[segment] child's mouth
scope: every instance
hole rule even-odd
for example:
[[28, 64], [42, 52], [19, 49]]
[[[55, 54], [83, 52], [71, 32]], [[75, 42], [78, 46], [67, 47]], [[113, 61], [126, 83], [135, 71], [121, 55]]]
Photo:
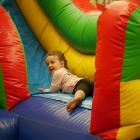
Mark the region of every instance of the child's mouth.
[[54, 69], [55, 68], [49, 68], [49, 70], [51, 73]]

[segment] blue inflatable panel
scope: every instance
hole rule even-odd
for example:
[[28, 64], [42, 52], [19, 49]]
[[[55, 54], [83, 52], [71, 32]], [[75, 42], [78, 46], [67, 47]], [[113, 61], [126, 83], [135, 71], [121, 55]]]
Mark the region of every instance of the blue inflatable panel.
[[0, 140], [18, 140], [18, 118], [15, 114], [7, 112], [0, 110]]
[[13, 112], [19, 114], [19, 132], [20, 140], [58, 140], [56, 139], [63, 140], [101, 140], [101, 138], [89, 134], [88, 131], [90, 120], [90, 110], [85, 109], [80, 107], [76, 108], [72, 113], [68, 113], [65, 108], [66, 107], [66, 103], [59, 101], [54, 100], [41, 97], [32, 97], [16, 106], [12, 111]]

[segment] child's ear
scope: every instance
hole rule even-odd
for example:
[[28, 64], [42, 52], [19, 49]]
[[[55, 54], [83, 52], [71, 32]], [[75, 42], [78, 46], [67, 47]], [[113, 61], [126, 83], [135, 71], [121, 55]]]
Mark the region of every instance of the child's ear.
[[63, 66], [65, 66], [64, 61], [61, 61], [61, 66], [65, 67]]

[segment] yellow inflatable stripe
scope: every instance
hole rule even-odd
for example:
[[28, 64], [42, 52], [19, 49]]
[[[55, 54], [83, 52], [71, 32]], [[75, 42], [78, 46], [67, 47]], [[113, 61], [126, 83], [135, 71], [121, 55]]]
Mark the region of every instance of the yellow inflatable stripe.
[[43, 13], [40, 7], [36, 1], [37, 0], [18, 0], [16, 1], [17, 3], [19, 8], [20, 8], [23, 15], [32, 29], [34, 33], [37, 37], [38, 38], [39, 38], [44, 30], [46, 25], [48, 22], [47, 18], [46, 17]]
[[[121, 127], [118, 132], [117, 139], [121, 139], [125, 137], [126, 140], [132, 140], [136, 138], [140, 137], [140, 80], [130, 80], [132, 81], [125, 82], [121, 82], [120, 89], [120, 115]], [[132, 124], [133, 121], [133, 126]], [[127, 131], [127, 135], [126, 133]]]
[[79, 52], [73, 49], [71, 45], [59, 34], [55, 28], [51, 23], [38, 4], [35, 0], [17, 0], [17, 5], [18, 3], [20, 10], [21, 8], [22, 13], [30, 26], [35, 34], [42, 45], [43, 48], [47, 51], [56, 49], [61, 51], [64, 52], [65, 55], [67, 60], [68, 60], [68, 66], [70, 70], [74, 73], [78, 75], [89, 79], [93, 79], [93, 76], [95, 72], [95, 56], [91, 55], [82, 54]]

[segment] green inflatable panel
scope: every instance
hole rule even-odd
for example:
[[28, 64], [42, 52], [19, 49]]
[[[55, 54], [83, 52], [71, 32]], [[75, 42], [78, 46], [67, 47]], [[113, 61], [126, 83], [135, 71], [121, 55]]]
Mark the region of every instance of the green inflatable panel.
[[96, 44], [96, 34], [97, 22], [99, 15], [100, 14], [91, 15], [82, 11], [77, 7], [75, 5], [71, 0], [37, 0], [40, 5], [44, 11], [56, 28], [61, 35], [76, 49], [82, 53], [91, 54], [95, 54]]

